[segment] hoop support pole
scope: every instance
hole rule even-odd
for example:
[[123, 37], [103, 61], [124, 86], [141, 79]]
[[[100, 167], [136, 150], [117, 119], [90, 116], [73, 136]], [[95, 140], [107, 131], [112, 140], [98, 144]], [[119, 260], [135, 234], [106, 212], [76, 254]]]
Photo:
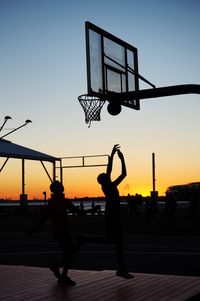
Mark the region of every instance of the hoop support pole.
[[105, 95], [107, 95], [107, 99], [115, 97], [115, 99], [116, 99], [120, 100], [122, 105], [129, 107], [132, 107], [131, 103], [125, 101], [128, 101], [136, 99], [144, 99], [162, 97], [179, 95], [184, 94], [200, 94], [200, 85], [194, 84], [188, 84], [186, 85], [179, 85], [162, 87], [150, 89], [146, 89], [137, 91], [123, 92], [119, 94], [117, 93], [109, 92]]

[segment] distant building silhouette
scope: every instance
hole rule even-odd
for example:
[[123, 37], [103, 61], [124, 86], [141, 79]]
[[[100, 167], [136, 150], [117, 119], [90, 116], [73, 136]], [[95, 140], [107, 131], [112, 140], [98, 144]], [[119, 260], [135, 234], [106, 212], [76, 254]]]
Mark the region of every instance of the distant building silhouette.
[[194, 215], [197, 211], [200, 204], [200, 182], [192, 182], [194, 183], [190, 183], [181, 185], [176, 185], [168, 187], [167, 191], [166, 192], [166, 197], [171, 199], [174, 200], [175, 203], [180, 202], [189, 202], [190, 204], [190, 212]]

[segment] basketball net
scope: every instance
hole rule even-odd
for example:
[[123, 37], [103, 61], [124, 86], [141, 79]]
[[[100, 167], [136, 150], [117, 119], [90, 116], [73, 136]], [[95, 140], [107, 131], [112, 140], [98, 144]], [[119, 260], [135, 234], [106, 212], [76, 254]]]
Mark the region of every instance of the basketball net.
[[85, 115], [85, 119], [86, 125], [87, 123], [89, 128], [90, 126], [92, 121], [99, 121], [101, 120], [100, 117], [101, 110], [105, 102], [106, 101], [98, 97], [89, 95], [87, 95], [89, 94], [79, 95], [78, 99], [84, 111]]

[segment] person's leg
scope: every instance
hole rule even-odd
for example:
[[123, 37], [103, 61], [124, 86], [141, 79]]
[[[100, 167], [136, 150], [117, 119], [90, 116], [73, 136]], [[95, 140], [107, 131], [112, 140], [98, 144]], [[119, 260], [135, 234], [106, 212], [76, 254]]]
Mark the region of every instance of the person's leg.
[[73, 259], [75, 255], [76, 250], [70, 234], [70, 233], [66, 232], [65, 235], [64, 243], [62, 247], [64, 257], [63, 262], [64, 262], [62, 274], [64, 276], [66, 276], [71, 265]]
[[124, 259], [124, 241], [122, 225], [120, 217], [116, 216], [110, 216], [110, 218], [107, 222], [107, 233], [108, 239], [113, 241], [115, 245], [115, 250], [117, 265], [119, 271], [119, 269], [123, 269], [125, 268]]
[[[62, 260], [61, 260], [54, 262], [49, 265], [50, 270], [51, 270], [56, 278], [57, 278], [58, 280], [61, 275], [59, 268], [62, 266]], [[60, 238], [60, 234], [56, 232], [52, 232], [52, 235], [59, 246]]]
[[62, 231], [64, 232], [54, 233], [54, 237], [56, 240], [59, 246], [62, 251], [63, 255], [63, 259], [57, 263], [58, 268], [59, 267], [63, 267], [62, 273], [59, 273], [59, 275], [55, 277], [59, 278], [58, 279], [58, 282], [63, 283], [65, 283], [69, 285], [75, 285], [76, 283], [70, 279], [67, 275], [73, 259], [75, 254], [75, 247], [72, 240], [70, 233], [67, 231]]
[[122, 223], [120, 217], [117, 216], [112, 219], [112, 222], [110, 226], [110, 230], [112, 234], [112, 236], [115, 242], [115, 248], [117, 264], [117, 270], [116, 275], [127, 279], [132, 279], [133, 277], [132, 275], [127, 272], [126, 265], [124, 259], [124, 236]]
[[59, 265], [56, 263], [54, 263], [49, 266], [50, 269], [53, 273], [56, 278], [59, 278], [61, 276], [59, 268]]

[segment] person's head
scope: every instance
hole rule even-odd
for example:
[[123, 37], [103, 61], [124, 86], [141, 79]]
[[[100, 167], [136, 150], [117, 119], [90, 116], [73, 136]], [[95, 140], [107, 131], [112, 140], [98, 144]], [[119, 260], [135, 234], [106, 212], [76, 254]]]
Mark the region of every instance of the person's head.
[[64, 187], [61, 182], [57, 181], [53, 181], [50, 186], [50, 189], [52, 193], [57, 194], [62, 194], [64, 191]]
[[106, 173], [102, 173], [98, 175], [97, 180], [99, 184], [103, 185], [109, 182], [109, 178], [107, 174]]

